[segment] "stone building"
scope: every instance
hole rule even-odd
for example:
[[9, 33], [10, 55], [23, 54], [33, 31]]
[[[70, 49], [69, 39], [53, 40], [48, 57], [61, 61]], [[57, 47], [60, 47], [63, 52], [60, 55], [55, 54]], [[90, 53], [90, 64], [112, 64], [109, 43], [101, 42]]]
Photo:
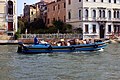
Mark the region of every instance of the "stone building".
[[66, 22], [66, 7], [65, 0], [57, 0], [52, 2], [48, 4], [47, 5], [47, 26], [52, 26], [52, 22], [55, 20], [60, 20], [64, 22]]
[[0, 0], [0, 35], [4, 35], [13, 36], [14, 34], [17, 30], [17, 1], [15, 0]]
[[38, 18], [43, 18], [44, 15], [45, 17], [45, 13], [47, 8], [46, 5], [48, 3], [41, 0], [40, 2], [30, 5], [26, 5], [26, 3], [24, 3], [24, 18], [29, 22], [31, 22]]
[[120, 0], [66, 0], [66, 22], [74, 26], [74, 28], [82, 28], [83, 30], [83, 37], [84, 39], [89, 38], [109, 38], [110, 34], [111, 36], [113, 32], [115, 33], [119, 33], [120, 31]]

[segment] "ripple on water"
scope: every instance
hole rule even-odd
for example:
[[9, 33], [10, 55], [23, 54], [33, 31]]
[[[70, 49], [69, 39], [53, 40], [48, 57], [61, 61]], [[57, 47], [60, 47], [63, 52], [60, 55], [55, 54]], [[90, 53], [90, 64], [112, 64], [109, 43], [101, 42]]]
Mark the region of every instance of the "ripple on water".
[[118, 80], [120, 79], [119, 74], [120, 76], [120, 52], [120, 45], [118, 44], [109, 44], [103, 52], [92, 52], [84, 53], [86, 52], [68, 53], [64, 53], [40, 54], [29, 54], [31, 55], [20, 54], [16, 53], [17, 46], [15, 45], [6, 45], [0, 46], [0, 80]]

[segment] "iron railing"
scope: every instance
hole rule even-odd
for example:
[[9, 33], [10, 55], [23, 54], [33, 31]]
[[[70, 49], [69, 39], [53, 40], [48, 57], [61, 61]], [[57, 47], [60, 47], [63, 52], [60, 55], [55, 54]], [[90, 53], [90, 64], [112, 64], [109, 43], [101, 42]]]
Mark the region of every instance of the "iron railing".
[[60, 38], [58, 39], [65, 38], [70, 38], [68, 39], [73, 38], [77, 38], [81, 39], [82, 38], [82, 34], [62, 34], [58, 33], [60, 34], [57, 33], [55, 34], [21, 34], [21, 37], [19, 38], [24, 39], [32, 39], [36, 36], [41, 39], [47, 39]]

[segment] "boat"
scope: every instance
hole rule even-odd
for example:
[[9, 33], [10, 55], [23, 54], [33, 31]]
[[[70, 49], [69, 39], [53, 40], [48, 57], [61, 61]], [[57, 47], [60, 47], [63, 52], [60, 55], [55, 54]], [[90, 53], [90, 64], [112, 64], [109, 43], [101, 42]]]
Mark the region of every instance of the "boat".
[[17, 52], [20, 53], [52, 53], [56, 52], [54, 53], [59, 52], [72, 52], [87, 51], [98, 51], [105, 48], [106, 44], [105, 42], [98, 42], [87, 44], [80, 44], [76, 45], [62, 46], [52, 46], [51, 44], [47, 43], [48, 44], [44, 43], [46, 44], [40, 43], [36, 45], [34, 44], [30, 45], [26, 45], [21, 42], [18, 43], [18, 48]]

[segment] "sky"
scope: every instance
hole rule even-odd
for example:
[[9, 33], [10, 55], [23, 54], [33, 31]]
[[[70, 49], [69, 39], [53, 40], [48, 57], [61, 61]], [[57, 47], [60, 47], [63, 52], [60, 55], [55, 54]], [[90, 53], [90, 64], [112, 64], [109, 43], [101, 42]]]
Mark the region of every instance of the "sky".
[[[28, 4], [30, 4], [28, 5], [33, 4], [42, 0], [17, 0], [17, 15], [20, 16], [18, 15], [23, 14], [24, 3]], [[44, 0], [47, 1], [52, 1], [50, 0]]]
[[23, 14], [24, 3], [29, 4], [33, 4], [39, 1], [40, 0], [17, 0], [17, 12], [18, 16], [21, 14]]

